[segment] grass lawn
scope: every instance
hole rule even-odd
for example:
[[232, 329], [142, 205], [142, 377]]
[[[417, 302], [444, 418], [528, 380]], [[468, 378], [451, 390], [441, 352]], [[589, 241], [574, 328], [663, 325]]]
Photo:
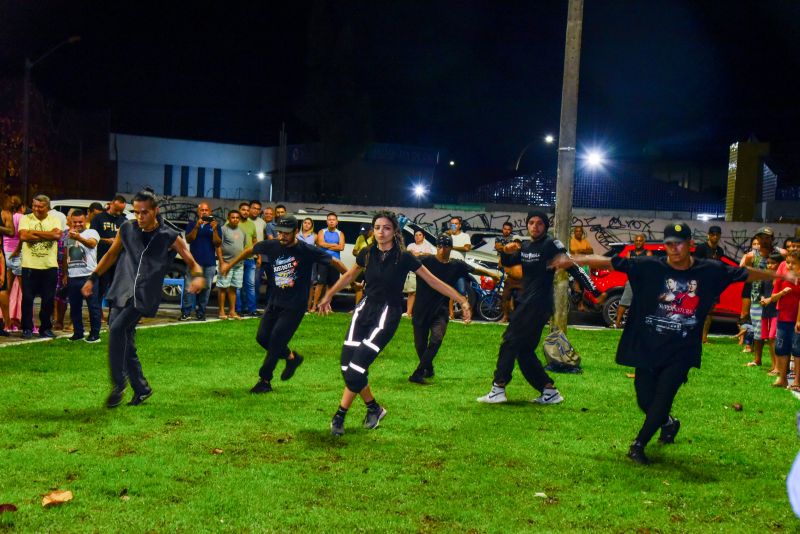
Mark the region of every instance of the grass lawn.
[[[571, 339], [583, 356], [585, 374], [556, 376], [566, 400], [562, 405], [542, 407], [526, 402], [536, 394], [516, 371], [506, 405], [479, 405], [474, 398], [488, 391], [502, 326], [451, 324], [438, 358], [433, 386], [421, 387], [406, 382], [415, 362], [410, 321], [404, 321], [393, 341], [372, 367], [371, 380], [378, 401], [389, 410], [380, 428], [369, 432], [360, 426], [365, 410], [359, 400], [349, 412], [344, 438], [331, 438], [328, 428], [343, 386], [339, 371], [339, 351], [350, 316], [339, 314], [325, 318], [307, 316], [293, 344], [307, 359], [291, 382], [274, 381], [275, 392], [259, 396], [250, 395], [263, 354], [255, 342], [256, 321], [195, 324], [139, 330], [138, 344], [144, 370], [156, 393], [142, 407], [103, 408], [108, 389], [106, 343], [92, 345], [61, 340], [0, 349], [0, 503], [15, 503], [18, 512], [0, 514], [0, 530], [27, 532], [299, 531], [312, 532], [563, 532], [567, 531], [734, 532], [795, 531], [800, 527], [788, 504], [784, 480], [799, 446], [794, 421], [798, 403], [788, 392], [771, 388], [765, 370], [742, 367], [747, 359], [731, 341], [718, 339], [705, 350], [703, 370], [693, 370], [673, 409], [683, 423], [676, 445], [647, 447], [653, 466], [637, 466], [623, 456], [641, 423], [628, 370], [612, 363], [619, 331], [570, 331]], [[74, 500], [60, 507], [44, 509], [40, 497], [55, 488], [73, 491]], [[741, 402], [742, 412], [729, 408]]]

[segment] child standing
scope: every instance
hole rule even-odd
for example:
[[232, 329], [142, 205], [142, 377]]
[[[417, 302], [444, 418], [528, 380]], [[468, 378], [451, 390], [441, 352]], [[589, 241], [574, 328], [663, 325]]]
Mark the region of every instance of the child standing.
[[[759, 303], [762, 307], [761, 318], [761, 337], [763, 341], [763, 345], [759, 351], [754, 354], [754, 360], [746, 364], [749, 366], [761, 366], [763, 346], [767, 346], [770, 356], [771, 364], [770, 375], [775, 377], [778, 373], [776, 363], [774, 348], [774, 343], [777, 333], [777, 319], [778, 315], [776, 302], [770, 300], [774, 290], [773, 281], [768, 280], [761, 282], [761, 286]], [[780, 253], [774, 252], [768, 257], [766, 265], [767, 269], [771, 271], [776, 271], [779, 265], [784, 261], [784, 257]]]
[[[770, 303], [777, 302], [777, 328], [775, 346], [775, 352], [778, 374], [773, 386], [778, 387], [788, 387], [787, 377], [789, 364], [789, 355], [800, 357], [800, 321], [798, 321], [798, 309], [800, 305], [800, 286], [781, 279], [774, 281], [772, 295], [765, 302]], [[800, 251], [792, 251], [786, 259], [786, 269], [794, 273], [800, 273]], [[800, 383], [796, 374], [791, 389], [800, 392]]]

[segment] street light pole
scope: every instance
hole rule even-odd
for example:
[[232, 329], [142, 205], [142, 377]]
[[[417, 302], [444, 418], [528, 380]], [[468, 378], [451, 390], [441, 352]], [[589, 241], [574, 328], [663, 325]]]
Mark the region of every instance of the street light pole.
[[31, 81], [31, 72], [34, 66], [45, 59], [58, 49], [65, 45], [80, 42], [80, 36], [72, 36], [54, 46], [43, 54], [37, 59], [33, 61], [26, 57], [25, 62], [25, 66], [23, 92], [23, 149], [21, 170], [22, 178], [22, 199], [25, 206], [28, 202], [29, 162], [30, 124], [30, 103]]
[[[578, 90], [583, 8], [583, 0], [569, 0], [566, 39], [559, 140], [555, 217], [554, 225], [556, 238], [569, 245], [575, 170]], [[557, 274], [555, 285], [555, 325], [564, 332], [566, 331], [569, 308], [569, 297], [568, 278], [566, 272], [562, 271]]]

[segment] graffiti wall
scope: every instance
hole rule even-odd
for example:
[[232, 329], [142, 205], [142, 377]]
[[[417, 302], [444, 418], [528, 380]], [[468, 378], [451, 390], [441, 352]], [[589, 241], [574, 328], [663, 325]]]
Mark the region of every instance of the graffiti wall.
[[[506, 221], [512, 225], [516, 234], [526, 234], [526, 212], [520, 211], [461, 211], [457, 209], [440, 209], [385, 207], [330, 204], [315, 205], [295, 203], [285, 203], [290, 212], [332, 212], [369, 215], [378, 209], [389, 209], [429, 229], [433, 234], [442, 231], [453, 216], [462, 216], [464, 228], [468, 231], [499, 232]], [[573, 227], [582, 226], [596, 253], [602, 254], [609, 249], [611, 243], [631, 242], [636, 234], [644, 234], [647, 240], [661, 240], [666, 225], [677, 221], [670, 219], [651, 218], [625, 214], [598, 216], [582, 213], [586, 210], [576, 210], [572, 222]], [[750, 249], [750, 241], [756, 230], [764, 225], [760, 223], [685, 221], [692, 229], [696, 242], [705, 241], [708, 227], [715, 224], [722, 228], [722, 237], [720, 243], [728, 256], [738, 259]], [[171, 219], [184, 220], [193, 219], [198, 200], [170, 198], [162, 202], [162, 210]], [[775, 243], [781, 245], [785, 239], [796, 235], [796, 225], [770, 224], [776, 236]], [[238, 202], [218, 200], [211, 200], [213, 214], [222, 220], [229, 210], [237, 207]]]

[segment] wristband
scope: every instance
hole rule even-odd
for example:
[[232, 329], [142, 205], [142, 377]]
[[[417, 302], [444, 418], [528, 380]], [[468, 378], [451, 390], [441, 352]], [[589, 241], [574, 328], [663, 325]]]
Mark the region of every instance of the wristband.
[[99, 277], [97, 273], [96, 272], [92, 272], [87, 279], [93, 283], [97, 281]]

